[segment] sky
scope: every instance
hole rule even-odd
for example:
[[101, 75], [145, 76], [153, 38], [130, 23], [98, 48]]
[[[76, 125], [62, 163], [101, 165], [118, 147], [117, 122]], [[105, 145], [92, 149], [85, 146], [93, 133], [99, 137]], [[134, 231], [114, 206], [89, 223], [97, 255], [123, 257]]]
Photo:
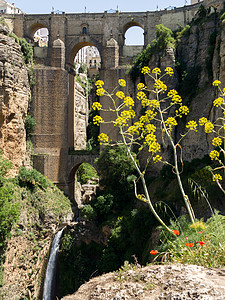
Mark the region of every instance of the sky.
[[97, 12], [103, 12], [110, 9], [117, 10], [124, 12], [135, 11], [154, 11], [158, 9], [162, 9], [170, 7], [170, 6], [179, 7], [190, 4], [190, 0], [154, 0], [156, 1], [148, 0], [143, 0], [139, 1], [135, 0], [112, 0], [108, 1], [104, 0], [63, 0], [35, 0], [37, 1], [29, 0], [16, 0], [12, 1], [7, 1], [10, 3], [14, 2], [16, 7], [20, 8], [24, 13], [31, 14], [47, 14], [53, 11], [62, 11], [66, 13], [81, 13], [88, 12], [92, 13]]

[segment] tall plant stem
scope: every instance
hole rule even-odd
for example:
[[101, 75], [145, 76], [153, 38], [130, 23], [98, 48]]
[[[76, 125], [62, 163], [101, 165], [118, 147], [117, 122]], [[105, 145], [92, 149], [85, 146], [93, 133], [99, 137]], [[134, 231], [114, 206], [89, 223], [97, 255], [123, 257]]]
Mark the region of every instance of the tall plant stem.
[[[123, 143], [125, 146], [126, 147], [128, 156], [130, 157], [141, 179], [142, 185], [144, 190], [145, 198], [146, 196], [146, 201], [151, 211], [156, 218], [161, 224], [164, 227], [170, 232], [172, 232], [172, 231], [163, 221], [157, 213], [153, 206], [152, 202], [149, 195], [144, 175], [141, 171], [134, 157], [131, 152], [130, 148], [127, 143], [122, 127], [123, 126], [119, 126], [120, 133], [122, 137], [123, 141]], [[117, 117], [119, 117], [119, 114], [117, 109], [116, 104], [114, 100], [111, 96], [109, 96], [111, 99], [114, 106]]]
[[159, 111], [164, 130], [165, 130], [166, 134], [169, 139], [173, 149], [174, 155], [175, 172], [177, 177], [178, 184], [186, 206], [192, 223], [194, 223], [195, 216], [188, 197], [185, 193], [182, 182], [180, 176], [178, 165], [177, 154], [176, 146], [173, 141], [173, 140], [166, 127], [161, 109], [159, 106]]

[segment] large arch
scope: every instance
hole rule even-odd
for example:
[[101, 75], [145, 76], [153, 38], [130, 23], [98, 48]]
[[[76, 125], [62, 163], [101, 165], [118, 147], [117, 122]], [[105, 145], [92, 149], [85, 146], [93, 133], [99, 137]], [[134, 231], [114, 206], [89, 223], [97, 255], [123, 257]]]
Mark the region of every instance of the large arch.
[[75, 188], [74, 183], [75, 185], [75, 174], [77, 171], [80, 165], [84, 164], [82, 163], [86, 163], [90, 164], [98, 173], [98, 171], [95, 164], [95, 159], [98, 157], [94, 155], [93, 156], [88, 155], [80, 156], [82, 155], [75, 156], [77, 155], [71, 155], [70, 158], [71, 160], [69, 166], [68, 165], [69, 169], [67, 182], [68, 188], [68, 194], [69, 198], [73, 201], [75, 201], [74, 196]]
[[98, 48], [99, 43], [94, 43], [90, 41], [83, 41], [81, 42], [75, 43], [70, 46], [70, 51], [68, 54], [68, 65], [67, 63], [69, 70], [69, 86], [68, 117], [68, 145], [70, 149], [74, 149], [76, 137], [75, 136], [75, 113], [74, 115], [75, 109], [75, 88], [74, 90], [75, 82], [75, 78], [76, 72], [74, 66], [74, 60], [76, 55], [81, 48], [88, 46], [93, 46], [97, 48], [99, 52], [102, 61], [102, 53], [101, 49]]
[[44, 22], [41, 23], [37, 22], [33, 24], [29, 27], [28, 32], [28, 38], [32, 40], [33, 40], [34, 35], [37, 30], [44, 28], [48, 29], [49, 32], [48, 24], [44, 24], [46, 23]]

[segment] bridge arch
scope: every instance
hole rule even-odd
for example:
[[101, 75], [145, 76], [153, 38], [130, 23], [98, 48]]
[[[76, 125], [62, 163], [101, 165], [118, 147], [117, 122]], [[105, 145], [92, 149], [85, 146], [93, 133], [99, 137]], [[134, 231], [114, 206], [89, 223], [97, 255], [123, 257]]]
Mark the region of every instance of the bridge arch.
[[73, 65], [73, 64], [75, 57], [79, 50], [86, 46], [93, 46], [97, 48], [100, 54], [101, 60], [103, 59], [102, 51], [103, 47], [102, 46], [98, 41], [92, 39], [88, 39], [90, 38], [85, 36], [83, 38], [84, 40], [82, 41], [74, 42], [70, 45], [67, 56], [67, 60], [69, 64], [69, 65]]
[[[133, 20], [127, 23], [123, 26], [122, 34], [123, 38], [123, 44], [126, 45], [126, 35], [129, 30], [133, 28], [139, 28], [138, 33], [137, 30], [135, 30], [135, 34], [141, 34], [141, 30], [143, 30], [143, 36], [144, 34], [144, 26], [140, 23], [136, 21]], [[140, 43], [144, 45], [144, 35], [143, 38], [143, 42]], [[139, 39], [140, 41], [140, 38]]]
[[75, 201], [75, 175], [78, 169], [83, 163], [87, 163], [90, 165], [98, 172], [98, 171], [94, 162], [97, 156], [89, 156], [91, 155], [83, 156], [79, 156], [73, 155], [75, 156], [71, 156], [71, 167], [69, 167], [68, 180], [67, 182], [68, 186], [68, 194], [69, 198], [73, 201]]
[[40, 23], [38, 22], [35, 23], [33, 23], [29, 28], [27, 33], [28, 35], [27, 37], [32, 40], [33, 40], [35, 32], [40, 29], [45, 28], [48, 30], [49, 33], [48, 23], [47, 25], [45, 22]]
[[125, 36], [126, 31], [130, 28], [134, 26], [136, 26], [142, 28], [144, 31], [144, 26], [140, 23], [136, 21], [131, 21], [127, 23], [123, 26], [123, 33]]

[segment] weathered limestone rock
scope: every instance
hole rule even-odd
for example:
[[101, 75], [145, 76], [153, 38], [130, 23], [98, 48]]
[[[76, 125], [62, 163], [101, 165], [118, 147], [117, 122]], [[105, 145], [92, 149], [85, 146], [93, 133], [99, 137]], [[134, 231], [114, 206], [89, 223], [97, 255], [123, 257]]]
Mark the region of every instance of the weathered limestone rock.
[[88, 123], [88, 100], [84, 92], [84, 90], [76, 81], [75, 84], [75, 90], [74, 94], [75, 106], [74, 117], [75, 121], [75, 125], [74, 136], [75, 134], [74, 141], [74, 149], [77, 150], [82, 150], [86, 148], [86, 138], [87, 138], [86, 134], [86, 130]]
[[24, 123], [27, 112], [28, 104], [30, 97], [30, 89], [27, 70], [21, 53], [19, 44], [15, 42], [14, 38], [9, 37], [6, 35], [7, 31], [0, 24], [0, 147], [4, 156], [10, 160], [13, 163], [14, 167], [11, 174], [16, 174], [19, 168], [22, 164], [25, 158], [26, 150], [26, 135]]
[[157, 300], [194, 299], [220, 300], [224, 299], [225, 288], [224, 269], [216, 270], [193, 265], [154, 265], [142, 268], [139, 265], [135, 270], [131, 269], [123, 272], [120, 278], [118, 273], [109, 273], [102, 276], [91, 279], [88, 283], [83, 284], [74, 295], [67, 296], [62, 298], [64, 300], [76, 300], [91, 299], [95, 300], [108, 299], [115, 299], [120, 300], [124, 299]]

